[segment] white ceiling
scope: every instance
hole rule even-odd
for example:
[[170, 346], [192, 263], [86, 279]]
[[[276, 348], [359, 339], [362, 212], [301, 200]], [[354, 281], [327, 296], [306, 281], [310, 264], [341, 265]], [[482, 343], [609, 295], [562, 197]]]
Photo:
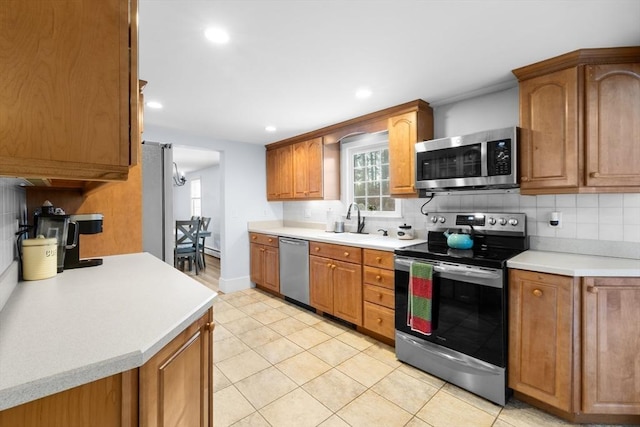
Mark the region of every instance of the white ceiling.
[[[419, 98], [435, 105], [517, 84], [512, 69], [581, 48], [640, 45], [640, 0], [248, 0], [139, 0], [140, 77], [149, 82], [144, 92], [147, 101], [157, 100], [165, 106], [160, 110], [145, 109], [145, 124], [178, 129], [219, 140], [266, 144]], [[227, 45], [214, 45], [204, 38], [204, 30], [210, 26], [224, 27], [232, 38]], [[374, 94], [366, 100], [357, 100], [353, 94], [362, 86], [369, 86]], [[264, 132], [265, 125], [276, 125], [278, 130], [273, 133]]]

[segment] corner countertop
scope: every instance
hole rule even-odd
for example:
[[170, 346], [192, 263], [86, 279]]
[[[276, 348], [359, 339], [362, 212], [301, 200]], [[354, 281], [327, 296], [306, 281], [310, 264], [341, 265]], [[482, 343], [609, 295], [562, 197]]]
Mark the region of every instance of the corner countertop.
[[297, 238], [307, 240], [366, 248], [393, 252], [396, 249], [421, 243], [425, 243], [427, 239], [414, 239], [410, 240], [400, 239], [390, 236], [383, 236], [379, 233], [359, 234], [346, 232], [340, 233], [327, 232], [321, 229], [299, 227], [277, 226], [253, 226], [249, 225], [248, 231], [252, 232], [275, 235], [281, 237]]
[[51, 279], [19, 282], [0, 314], [0, 410], [8, 408], [141, 366], [189, 325], [203, 315], [212, 305], [217, 293], [147, 253], [103, 257], [104, 265], [64, 271]]
[[528, 250], [508, 260], [507, 267], [509, 268], [578, 277], [640, 277], [640, 260], [636, 259], [621, 258], [542, 251]]

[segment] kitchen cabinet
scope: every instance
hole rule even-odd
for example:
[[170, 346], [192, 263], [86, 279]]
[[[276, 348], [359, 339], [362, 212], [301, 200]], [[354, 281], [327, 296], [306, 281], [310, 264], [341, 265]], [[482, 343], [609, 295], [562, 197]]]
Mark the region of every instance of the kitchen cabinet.
[[289, 199], [293, 198], [293, 146], [288, 146], [280, 147], [274, 150], [267, 150], [266, 155], [267, 179], [267, 199], [271, 201], [274, 200]]
[[394, 341], [395, 333], [395, 304], [394, 281], [394, 253], [370, 249], [363, 249], [363, 307], [364, 315], [363, 328]]
[[254, 233], [250, 233], [250, 278], [257, 286], [274, 292], [279, 293], [280, 289], [279, 280], [279, 241], [277, 236]]
[[0, 412], [0, 426], [41, 427], [82, 427], [91, 425], [97, 427], [144, 427], [188, 425], [205, 427], [213, 425], [212, 340], [213, 314], [211, 308], [203, 316], [188, 327], [141, 367], [117, 374], [5, 410]]
[[623, 48], [584, 49], [514, 70], [520, 86], [520, 161], [522, 194], [544, 194], [598, 192], [640, 192], [640, 171], [637, 166], [640, 153], [640, 46]]
[[574, 306], [577, 301], [578, 286], [577, 279], [534, 272], [511, 270], [509, 278], [509, 354], [508, 379], [509, 387], [566, 412], [573, 411], [572, 400], [573, 381], [575, 376], [573, 357], [575, 349], [574, 337], [577, 331], [579, 308]]
[[592, 277], [581, 278], [518, 270], [509, 270], [509, 387], [513, 388], [516, 397], [573, 422], [588, 423], [640, 423], [640, 367], [637, 362], [640, 349], [637, 327], [640, 322], [640, 314], [637, 309], [640, 302], [640, 278]]
[[99, 2], [82, 2], [66, 0], [50, 2], [27, 2], [19, 0], [5, 0], [0, 11], [0, 39], [6, 40], [0, 55], [0, 122], [4, 123], [0, 139], [0, 175], [80, 181], [123, 181], [127, 179], [129, 167], [136, 164], [140, 138], [138, 117], [139, 85], [137, 70], [137, 0], [107, 0]]
[[427, 103], [426, 107], [422, 105], [420, 109], [388, 118], [390, 177], [390, 194], [395, 197], [417, 197], [417, 192], [415, 185], [416, 176], [415, 165], [415, 144], [419, 141], [433, 139], [433, 113]]
[[345, 320], [358, 326], [362, 326], [362, 249], [355, 247], [314, 242], [310, 242], [310, 305], [317, 309]]
[[268, 200], [298, 200], [339, 199], [339, 144], [324, 145], [322, 137], [315, 138], [267, 150], [267, 194]]
[[640, 352], [640, 338], [638, 328], [640, 322], [640, 278], [590, 278], [583, 278], [582, 289], [583, 318], [582, 339], [583, 370], [582, 375], [582, 411], [587, 414], [636, 414], [634, 423], [640, 422], [640, 366], [638, 359]]
[[213, 369], [212, 346], [213, 318], [211, 308], [205, 315], [191, 325], [161, 350], [139, 369], [140, 386], [139, 399], [140, 427], [185, 426], [213, 427], [213, 390], [212, 373]]

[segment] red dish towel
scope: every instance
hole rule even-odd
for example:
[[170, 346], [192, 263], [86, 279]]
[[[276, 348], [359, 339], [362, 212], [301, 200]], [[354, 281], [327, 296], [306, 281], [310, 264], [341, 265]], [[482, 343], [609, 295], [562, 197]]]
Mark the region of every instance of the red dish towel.
[[415, 261], [411, 263], [410, 272], [408, 294], [408, 308], [407, 313], [408, 315], [407, 324], [412, 330], [425, 335], [431, 335], [432, 329], [432, 265]]

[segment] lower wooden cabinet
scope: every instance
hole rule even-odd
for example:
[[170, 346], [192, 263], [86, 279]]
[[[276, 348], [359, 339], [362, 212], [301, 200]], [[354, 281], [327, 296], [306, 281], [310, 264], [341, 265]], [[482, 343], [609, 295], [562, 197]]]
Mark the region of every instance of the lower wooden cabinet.
[[279, 241], [277, 236], [254, 233], [250, 233], [250, 278], [253, 283], [262, 288], [278, 293], [280, 292], [279, 277]]
[[363, 328], [394, 341], [395, 336], [395, 305], [393, 252], [389, 252], [369, 249], [363, 249], [364, 264], [363, 268], [364, 286], [363, 302], [364, 314]]
[[211, 427], [213, 423], [213, 362], [212, 347], [213, 313], [211, 308], [202, 317], [189, 326], [141, 367], [117, 374], [5, 410], [0, 412], [0, 426], [23, 427], [181, 427]]
[[310, 305], [317, 309], [345, 320], [358, 326], [362, 326], [362, 285], [361, 248], [312, 242], [310, 246], [311, 253], [317, 255], [310, 255]]
[[514, 389], [517, 397], [573, 422], [618, 423], [640, 423], [640, 336], [637, 329], [640, 322], [640, 278], [604, 277], [571, 277], [511, 269], [509, 279], [509, 386]]

